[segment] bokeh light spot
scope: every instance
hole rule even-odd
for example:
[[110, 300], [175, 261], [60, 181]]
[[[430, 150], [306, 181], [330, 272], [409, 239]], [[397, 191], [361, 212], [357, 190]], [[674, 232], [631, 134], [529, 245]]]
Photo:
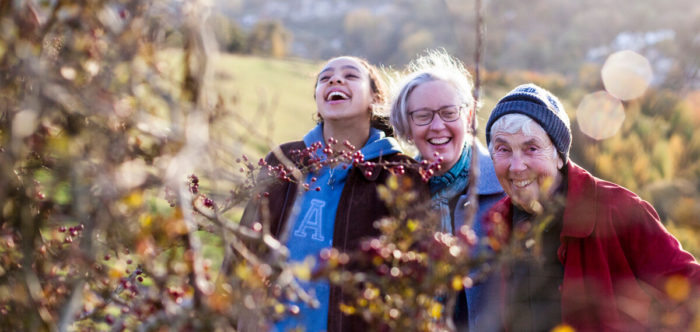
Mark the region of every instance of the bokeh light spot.
[[118, 168], [116, 174], [116, 183], [120, 188], [125, 189], [130, 189], [139, 186], [144, 183], [148, 175], [147, 167], [143, 159], [135, 159], [122, 163]]
[[32, 134], [36, 128], [38, 121], [38, 117], [37, 113], [33, 110], [29, 109], [25, 109], [16, 114], [13, 119], [12, 124], [12, 132], [13, 136], [20, 139], [28, 136]]
[[607, 59], [601, 71], [602, 80], [606, 89], [609, 93], [622, 100], [630, 100], [640, 97], [648, 87], [652, 78], [652, 69], [650, 63], [644, 56], [632, 51], [627, 50], [611, 54]]
[[690, 284], [689, 279], [681, 275], [674, 275], [667, 280], [665, 284], [665, 290], [667, 294], [671, 299], [681, 302], [686, 300], [690, 294]]
[[556, 326], [550, 331], [555, 332], [575, 332], [575, 330], [572, 326], [565, 324], [561, 324]]
[[577, 118], [581, 131], [592, 138], [599, 140], [605, 139], [613, 136], [618, 132], [625, 118], [624, 108], [620, 100], [605, 91], [599, 91], [594, 93], [587, 95], [581, 100], [577, 110]]

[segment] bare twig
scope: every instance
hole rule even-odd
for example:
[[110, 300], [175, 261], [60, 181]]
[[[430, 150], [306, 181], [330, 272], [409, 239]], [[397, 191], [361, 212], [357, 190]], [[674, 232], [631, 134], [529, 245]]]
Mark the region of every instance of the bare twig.
[[[286, 271], [290, 271], [291, 267], [287, 261], [289, 255], [285, 246], [283, 246], [269, 234], [262, 232], [256, 232], [231, 221], [225, 219], [216, 213], [212, 215], [205, 211], [200, 210], [196, 205], [193, 205], [193, 209], [227, 233], [225, 238], [229, 240], [225, 245], [232, 248], [245, 260], [255, 268], [261, 267], [265, 265], [275, 268], [283, 275]], [[283, 287], [289, 287], [299, 298], [303, 303], [312, 304], [316, 299], [306, 292], [293, 277], [288, 280], [281, 280], [278, 278], [277, 282]], [[252, 251], [248, 247], [245, 241], [240, 238], [241, 234], [249, 240], [256, 240], [264, 244], [269, 250], [268, 256], [273, 259], [263, 261]]]
[[464, 225], [471, 229], [473, 225], [478, 205], [478, 190], [479, 168], [477, 141], [478, 134], [476, 124], [476, 108], [480, 101], [480, 91], [481, 87], [480, 74], [480, 65], [483, 49], [483, 16], [481, 2], [480, 0], [476, 0], [475, 4], [476, 20], [476, 35], [477, 45], [474, 56], [475, 60], [475, 69], [474, 78], [475, 82], [474, 91], [474, 114], [471, 123], [471, 132], [473, 136], [472, 145], [472, 156], [469, 174], [468, 202], [471, 202], [466, 207]]

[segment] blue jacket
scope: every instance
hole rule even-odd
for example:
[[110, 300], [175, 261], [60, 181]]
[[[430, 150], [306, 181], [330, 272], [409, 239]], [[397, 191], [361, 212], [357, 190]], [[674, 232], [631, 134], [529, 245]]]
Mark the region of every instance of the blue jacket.
[[[478, 205], [475, 221], [482, 220], [491, 206], [501, 199], [505, 197], [505, 193], [500, 184], [496, 176], [494, 166], [488, 151], [478, 140], [476, 144], [478, 154], [479, 172], [479, 177], [477, 185]], [[455, 220], [455, 230], [457, 230], [463, 225], [468, 199], [469, 194], [466, 192], [459, 197], [454, 213]], [[477, 235], [481, 235], [479, 222], [473, 222]]]
[[[479, 177], [477, 185], [478, 207], [473, 225], [473, 229], [479, 239], [486, 239], [486, 230], [483, 229], [483, 223], [478, 221], [482, 221], [492, 206], [506, 196], [496, 176], [494, 167], [489, 152], [478, 140], [476, 143], [478, 153], [479, 173]], [[483, 283], [476, 282], [471, 288], [466, 289], [466, 301], [468, 316], [469, 331], [483, 331], [485, 327], [494, 326], [501, 322], [490, 322], [490, 319], [498, 319], [494, 315], [482, 314], [491, 312], [500, 309], [495, 307], [494, 301], [484, 301], [480, 299], [488, 293], [487, 287], [496, 287], [486, 279]], [[467, 201], [469, 196], [466, 192], [459, 197], [454, 213], [455, 221], [455, 230], [459, 230], [464, 221]], [[459, 317], [455, 317], [458, 328], [467, 326], [460, 326]], [[488, 305], [484, 307], [484, 303], [493, 304], [493, 308]], [[460, 316], [460, 310], [458, 309], [455, 314]]]

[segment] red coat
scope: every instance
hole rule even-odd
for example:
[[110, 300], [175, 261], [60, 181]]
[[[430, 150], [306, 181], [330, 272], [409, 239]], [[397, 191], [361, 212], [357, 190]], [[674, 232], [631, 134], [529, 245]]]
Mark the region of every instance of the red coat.
[[[653, 326], [650, 312], [651, 300], [669, 301], [665, 294], [666, 284], [670, 277], [680, 277], [686, 281], [696, 290], [700, 288], [700, 266], [692, 255], [682, 249], [679, 243], [663, 226], [658, 215], [651, 205], [632, 192], [618, 185], [597, 178], [569, 160], [567, 180], [568, 185], [558, 257], [564, 268], [564, 276], [561, 288], [562, 321], [580, 331], [637, 331], [649, 329]], [[494, 206], [485, 222], [491, 233], [502, 241], [507, 240], [512, 219], [510, 198], [506, 198]]]

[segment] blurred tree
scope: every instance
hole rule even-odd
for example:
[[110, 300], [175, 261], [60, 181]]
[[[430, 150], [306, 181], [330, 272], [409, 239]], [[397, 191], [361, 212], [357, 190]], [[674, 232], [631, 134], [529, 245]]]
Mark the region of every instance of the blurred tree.
[[398, 33], [395, 27], [383, 16], [375, 16], [371, 11], [361, 8], [352, 11], [347, 14], [344, 19], [343, 24], [345, 39], [343, 47], [349, 54], [358, 55], [367, 59], [371, 62], [376, 63], [388, 58], [397, 51], [399, 39]]
[[217, 42], [224, 51], [235, 53], [243, 53], [247, 48], [247, 37], [245, 32], [238, 24], [222, 14], [216, 13], [209, 18], [209, 23], [211, 26], [211, 30], [215, 33]]
[[400, 53], [408, 55], [418, 54], [423, 51], [430, 48], [433, 44], [434, 37], [430, 31], [426, 29], [422, 29], [416, 32], [405, 36], [400, 44]]
[[700, 88], [700, 57], [696, 56], [700, 53], [700, 37], [697, 32], [700, 31], [700, 6], [696, 6], [695, 9], [677, 18], [680, 21], [675, 30], [675, 36], [672, 43], [667, 43], [670, 50], [664, 52], [672, 62], [671, 67], [666, 75], [664, 85], [674, 90], [686, 93], [694, 89]]
[[293, 37], [291, 32], [285, 28], [280, 21], [259, 21], [249, 33], [247, 44], [249, 53], [255, 54], [272, 56], [278, 58], [286, 56]]
[[[261, 232], [241, 231], [237, 224], [221, 222], [218, 214], [247, 202], [253, 164], [244, 162], [245, 170], [239, 173], [230, 153], [236, 146], [228, 131], [210, 131], [222, 117], [231, 116], [220, 98], [211, 98], [204, 86], [208, 63], [214, 49], [213, 34], [203, 25], [209, 9], [200, 2], [120, 1], [103, 0], [76, 4], [65, 2], [2, 1], [0, 5], [0, 203], [0, 324], [3, 330], [30, 331], [107, 330], [171, 328], [189, 330], [233, 330], [241, 314], [241, 302], [253, 292], [266, 293], [262, 280], [286, 269], [271, 258], [261, 264], [253, 252], [248, 254], [233, 273], [219, 275], [215, 284], [216, 269], [224, 248], [239, 243], [241, 237], [261, 242]], [[214, 175], [211, 186], [188, 173], [195, 171]], [[257, 298], [263, 311], [276, 303], [264, 295]], [[193, 213], [199, 209], [210, 218]]]
[[695, 134], [696, 124], [694, 115], [697, 111], [674, 92], [667, 90], [649, 89], [642, 98], [626, 103], [626, 119], [619, 133], [608, 139], [601, 141], [596, 141], [584, 135], [579, 131], [574, 131], [572, 154], [577, 161], [602, 178], [618, 183], [638, 193], [644, 198], [651, 201], [664, 221], [673, 220], [683, 227], [691, 225], [700, 226], [700, 217], [694, 213], [698, 208], [698, 204], [688, 204], [689, 200], [700, 201], [696, 188], [700, 188], [700, 161], [700, 141]]

